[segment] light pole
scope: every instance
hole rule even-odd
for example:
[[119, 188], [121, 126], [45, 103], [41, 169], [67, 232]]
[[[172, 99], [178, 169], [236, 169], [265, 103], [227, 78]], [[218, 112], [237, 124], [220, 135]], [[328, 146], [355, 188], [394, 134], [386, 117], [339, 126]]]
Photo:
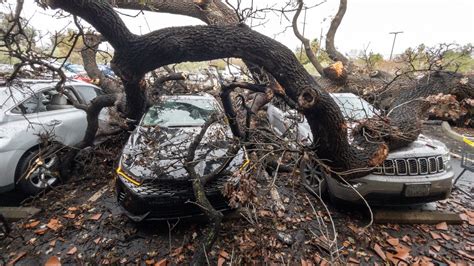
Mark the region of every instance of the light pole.
[[388, 34], [393, 34], [394, 36], [393, 42], [391, 50], [390, 59], [388, 60], [392, 60], [392, 58], [394, 47], [396, 40], [397, 35], [403, 33], [403, 31], [399, 31], [395, 32], [391, 32]]

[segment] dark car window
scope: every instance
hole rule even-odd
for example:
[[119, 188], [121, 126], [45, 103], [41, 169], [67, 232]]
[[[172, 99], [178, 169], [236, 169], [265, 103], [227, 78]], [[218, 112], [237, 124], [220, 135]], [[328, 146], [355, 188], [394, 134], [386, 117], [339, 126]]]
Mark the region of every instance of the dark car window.
[[168, 127], [198, 126], [202, 126], [212, 114], [218, 110], [217, 106], [212, 100], [198, 99], [178, 99], [176, 100], [166, 100], [161, 103], [150, 108], [145, 115], [142, 124], [144, 126], [156, 126], [156, 125]]
[[73, 108], [73, 101], [71, 101], [69, 97], [74, 97], [73, 93], [69, 93], [69, 88], [65, 88], [65, 90], [63, 93], [59, 93], [55, 88], [52, 88], [35, 94], [11, 110], [12, 113], [19, 114], [28, 114], [65, 109]]
[[90, 86], [74, 86], [74, 87], [79, 94], [84, 100], [86, 104], [89, 104], [93, 99], [102, 94], [101, 91], [94, 87]]
[[19, 114], [30, 114], [38, 112], [39, 108], [39, 100], [38, 95], [35, 94], [30, 98], [17, 106], [11, 110], [12, 113]]

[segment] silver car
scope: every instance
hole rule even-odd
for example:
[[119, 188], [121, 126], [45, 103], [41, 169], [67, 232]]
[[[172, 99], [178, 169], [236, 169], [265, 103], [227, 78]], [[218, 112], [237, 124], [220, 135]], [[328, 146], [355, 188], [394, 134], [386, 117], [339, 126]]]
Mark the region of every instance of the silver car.
[[[308, 158], [301, 160], [300, 171], [304, 182], [318, 192], [328, 192], [332, 200], [355, 203], [362, 202], [361, 196], [374, 205], [392, 205], [429, 202], [447, 198], [450, 194], [452, 187], [452, 182], [454, 174], [450, 165], [449, 150], [444, 144], [420, 134], [417, 140], [406, 147], [390, 152], [387, 158], [381, 166], [374, 169], [372, 173], [361, 178], [353, 179], [346, 183], [336, 177], [331, 179], [314, 158]], [[309, 146], [312, 142], [312, 136], [310, 128], [305, 119], [300, 116], [300, 121], [295, 123], [294, 119], [297, 115], [293, 110], [285, 111], [270, 103], [267, 110], [268, 118], [275, 132], [283, 136], [291, 132], [295, 133], [300, 143]], [[331, 95], [341, 109], [344, 116], [349, 120], [357, 120], [374, 116], [378, 111], [366, 101], [351, 93], [335, 93]]]
[[[24, 80], [20, 85], [0, 87], [0, 192], [11, 190], [17, 186], [27, 194], [35, 194], [57, 181], [57, 172], [55, 168], [59, 159], [57, 155], [39, 156], [40, 150], [40, 136], [47, 134], [56, 141], [66, 145], [73, 145], [79, 143], [84, 136], [87, 123], [85, 111], [76, 108], [72, 105], [73, 99], [83, 104], [88, 104], [93, 99], [102, 93], [100, 88], [87, 83], [72, 81], [65, 84], [64, 93], [59, 93], [55, 88], [56, 82], [33, 80]], [[106, 111], [99, 116], [101, 120], [106, 120]]]

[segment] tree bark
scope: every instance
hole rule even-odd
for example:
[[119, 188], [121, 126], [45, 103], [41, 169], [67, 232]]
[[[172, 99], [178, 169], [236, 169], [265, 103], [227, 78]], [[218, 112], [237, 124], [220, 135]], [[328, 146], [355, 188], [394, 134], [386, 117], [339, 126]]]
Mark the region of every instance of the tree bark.
[[116, 93], [120, 91], [117, 85], [117, 82], [106, 77], [98, 67], [96, 57], [99, 45], [104, 41], [101, 35], [89, 33], [83, 35], [83, 39], [85, 46], [81, 51], [81, 55], [83, 60], [84, 67], [89, 77], [99, 86], [103, 89], [105, 93]]
[[239, 23], [238, 17], [237, 17], [235, 12], [219, 0], [202, 1], [192, 0], [153, 0], [149, 1], [131, 0], [110, 0], [111, 3], [120, 8], [158, 12], [168, 13], [189, 16], [199, 19], [209, 25], [235, 25]]

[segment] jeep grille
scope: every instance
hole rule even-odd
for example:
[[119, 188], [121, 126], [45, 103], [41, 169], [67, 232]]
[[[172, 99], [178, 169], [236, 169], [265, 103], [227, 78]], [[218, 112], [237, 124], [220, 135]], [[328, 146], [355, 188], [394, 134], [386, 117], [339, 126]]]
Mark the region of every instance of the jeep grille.
[[433, 157], [410, 158], [402, 159], [389, 159], [384, 161], [383, 165], [375, 169], [374, 174], [385, 175], [398, 175], [402, 176], [407, 175], [426, 175], [439, 173], [445, 171], [445, 164], [443, 161], [442, 156], [437, 156]]

